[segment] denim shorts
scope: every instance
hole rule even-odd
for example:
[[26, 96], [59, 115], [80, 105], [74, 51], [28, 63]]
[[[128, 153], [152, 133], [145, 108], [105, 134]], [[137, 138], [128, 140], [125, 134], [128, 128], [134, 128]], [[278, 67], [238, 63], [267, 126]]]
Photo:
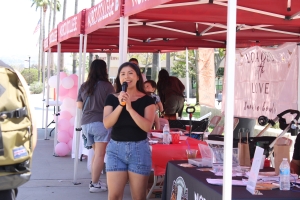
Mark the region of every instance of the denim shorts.
[[150, 175], [152, 162], [151, 157], [151, 152], [149, 144], [148, 139], [140, 141], [134, 142], [127, 142], [116, 141], [111, 139], [107, 146], [106, 153], [106, 172], [115, 171], [131, 171], [131, 172], [143, 175]]
[[82, 131], [84, 135], [85, 135], [87, 140], [86, 142], [86, 146], [91, 146], [96, 142], [109, 142], [111, 134], [111, 129], [106, 129], [103, 124], [102, 122], [93, 122], [88, 124], [82, 125]]

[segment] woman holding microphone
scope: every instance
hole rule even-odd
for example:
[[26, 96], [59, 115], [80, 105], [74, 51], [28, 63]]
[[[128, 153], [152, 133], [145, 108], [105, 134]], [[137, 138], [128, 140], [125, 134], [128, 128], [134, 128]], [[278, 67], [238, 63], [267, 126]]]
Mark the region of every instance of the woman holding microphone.
[[[130, 185], [132, 199], [146, 199], [146, 193], [148, 178], [151, 171], [151, 152], [147, 138], [147, 134], [151, 129], [154, 119], [155, 107], [154, 100], [144, 92], [143, 79], [139, 67], [133, 63], [127, 62], [119, 66], [118, 74], [116, 80], [116, 90], [117, 94], [110, 94], [106, 100], [104, 110], [104, 117], [103, 121], [106, 128], [110, 128], [112, 127], [111, 138], [106, 150], [107, 154], [106, 171], [107, 171], [108, 195], [108, 200], [121, 200], [123, 197], [124, 188], [128, 180]], [[124, 87], [122, 92], [122, 85], [125, 81], [128, 84], [127, 91]]]

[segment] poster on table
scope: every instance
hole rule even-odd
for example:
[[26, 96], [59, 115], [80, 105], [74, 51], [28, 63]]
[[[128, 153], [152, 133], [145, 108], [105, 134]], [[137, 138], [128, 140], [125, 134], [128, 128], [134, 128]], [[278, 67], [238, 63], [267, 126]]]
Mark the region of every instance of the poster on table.
[[200, 105], [203, 105], [214, 108], [215, 106], [215, 78], [214, 57], [214, 49], [210, 48], [199, 48], [198, 51], [199, 55], [198, 59], [199, 69], [199, 81], [198, 79], [199, 87], [199, 101]]
[[[297, 110], [298, 80], [297, 57], [297, 43], [286, 43], [276, 48], [265, 48], [256, 46], [246, 49], [240, 49], [236, 50], [235, 80], [234, 85], [234, 117], [257, 118], [262, 115], [266, 116], [270, 119], [274, 119], [278, 114], [287, 109], [293, 109]], [[226, 97], [226, 88], [224, 87], [223, 93], [222, 112], [224, 112]], [[232, 66], [225, 66], [225, 71]], [[224, 86], [226, 81], [226, 76], [224, 76]]]

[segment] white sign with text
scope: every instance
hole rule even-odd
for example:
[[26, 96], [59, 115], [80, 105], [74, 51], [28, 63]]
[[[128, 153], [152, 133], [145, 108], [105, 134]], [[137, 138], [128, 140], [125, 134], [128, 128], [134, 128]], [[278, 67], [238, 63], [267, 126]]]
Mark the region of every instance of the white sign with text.
[[264, 149], [260, 147], [256, 146], [256, 148], [252, 164], [251, 169], [249, 175], [248, 182], [246, 188], [251, 194], [256, 194], [255, 192], [256, 184], [260, 168], [262, 157], [263, 159], [263, 155]]

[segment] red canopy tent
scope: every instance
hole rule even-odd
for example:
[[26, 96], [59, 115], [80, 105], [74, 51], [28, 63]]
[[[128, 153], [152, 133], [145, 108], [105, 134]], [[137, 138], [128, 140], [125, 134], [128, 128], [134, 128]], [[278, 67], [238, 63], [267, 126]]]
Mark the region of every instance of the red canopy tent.
[[[86, 51], [91, 52], [117, 52], [121, 44], [123, 33], [123, 24], [124, 18], [128, 17], [128, 46], [125, 42], [129, 52], [161, 52], [164, 50], [171, 51], [174, 49], [179, 50], [183, 50], [187, 47], [193, 48], [204, 47], [216, 48], [218, 47], [225, 48], [228, 44], [227, 40], [229, 27], [227, 27], [227, 5], [235, 1], [219, 0], [162, 0], [140, 1], [125, 1], [121, 0], [118, 5], [111, 2], [104, 1], [87, 10], [85, 22], [85, 34], [87, 34], [86, 45]], [[262, 1], [258, 0], [239, 0], [237, 5], [236, 35], [236, 47], [247, 47], [255, 45], [268, 46], [281, 44], [285, 42], [300, 42], [300, 1], [293, 1], [291, 6], [287, 8], [287, 0], [278, 0], [275, 4], [273, 0], [266, 0]], [[73, 36], [65, 40], [61, 41], [61, 52], [78, 52], [79, 39]], [[57, 51], [57, 45], [50, 48], [53, 52]], [[103, 6], [107, 9], [101, 10]], [[110, 3], [110, 5], [102, 5]], [[118, 20], [121, 15], [120, 21]]]

